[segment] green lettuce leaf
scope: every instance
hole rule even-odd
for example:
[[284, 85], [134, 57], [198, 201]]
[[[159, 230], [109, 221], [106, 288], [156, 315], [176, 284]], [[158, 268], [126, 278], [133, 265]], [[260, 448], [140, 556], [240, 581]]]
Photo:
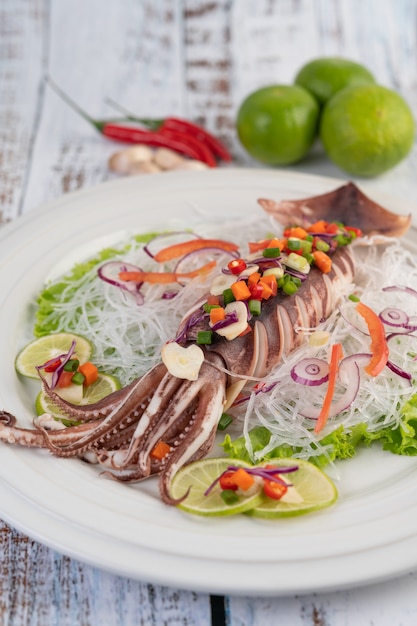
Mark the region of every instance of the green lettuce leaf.
[[[89, 272], [103, 263], [121, 255], [126, 254], [129, 250], [132, 244], [126, 244], [119, 248], [113, 247], [109, 247], [102, 250], [95, 256], [84, 262], [75, 265], [68, 274], [46, 286], [37, 297], [34, 330], [34, 336], [39, 337], [56, 332], [58, 327], [59, 321], [53, 314], [58, 304], [64, 304], [72, 299], [78, 288], [80, 281], [85, 277], [90, 280], [88, 276]], [[138, 235], [133, 238], [138, 243], [146, 243], [154, 237], [155, 233], [150, 233], [143, 235]], [[76, 324], [77, 320], [72, 320], [72, 327], [67, 329], [69, 331], [76, 331]]]
[[[312, 455], [308, 460], [321, 468], [336, 460], [346, 459], [354, 457], [360, 446], [369, 446], [375, 442], [379, 442], [383, 449], [399, 455], [413, 456], [417, 455], [417, 392], [402, 406], [400, 422], [397, 427], [382, 428], [376, 431], [369, 432], [366, 422], [353, 426], [348, 432], [342, 425], [320, 440], [320, 446], [324, 446], [327, 452], [316, 455]], [[232, 458], [241, 459], [248, 462], [254, 462], [246, 447], [245, 437], [241, 436], [232, 441], [230, 435], [226, 435], [221, 445], [226, 455]], [[259, 426], [254, 428], [248, 433], [254, 453], [262, 451], [270, 442], [271, 434], [267, 427]], [[283, 443], [259, 458], [259, 463], [274, 458], [290, 457], [300, 453], [301, 449]]]

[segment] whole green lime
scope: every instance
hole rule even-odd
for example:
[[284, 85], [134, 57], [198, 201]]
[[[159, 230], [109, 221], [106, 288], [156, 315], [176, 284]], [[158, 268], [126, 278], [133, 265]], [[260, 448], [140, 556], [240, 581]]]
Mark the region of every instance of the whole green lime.
[[327, 155], [340, 168], [353, 175], [367, 177], [377, 176], [397, 165], [410, 151], [414, 142], [415, 124], [412, 113], [407, 103], [397, 92], [378, 85], [366, 85], [346, 88], [335, 95], [323, 109], [320, 126], [320, 136]]
[[271, 165], [285, 165], [294, 163], [300, 160], [307, 154], [317, 135], [319, 112], [319, 107], [314, 97], [302, 87], [295, 85], [271, 85], [262, 88], [250, 94], [243, 102], [238, 111], [236, 125], [238, 136], [243, 146], [251, 156], [264, 163]]
[[326, 57], [313, 60], [302, 67], [297, 74], [295, 79], [295, 83], [303, 87], [313, 94], [322, 106], [339, 91], [348, 86], [355, 86], [375, 83], [374, 77], [366, 67], [356, 62], [347, 59], [336, 57]]

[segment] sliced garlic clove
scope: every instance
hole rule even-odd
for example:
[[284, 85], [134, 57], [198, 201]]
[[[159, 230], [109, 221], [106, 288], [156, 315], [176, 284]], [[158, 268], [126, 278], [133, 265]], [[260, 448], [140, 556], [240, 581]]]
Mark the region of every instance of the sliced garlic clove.
[[192, 159], [184, 159], [182, 164], [178, 165], [175, 169], [194, 171], [198, 171], [208, 169], [208, 164], [207, 166], [204, 162]]
[[210, 294], [216, 296], [222, 295], [224, 290], [230, 288], [233, 283], [236, 282], [236, 276], [228, 274], [220, 274], [214, 278], [212, 283], [210, 287]]
[[171, 375], [179, 378], [193, 381], [198, 379], [199, 372], [204, 359], [204, 353], [200, 347], [194, 344], [185, 348], [174, 342], [168, 342], [162, 347], [161, 354], [162, 360]]
[[240, 301], [236, 301], [228, 304], [225, 308], [226, 315], [229, 313], [235, 312], [237, 316], [238, 320], [223, 328], [218, 329], [216, 333], [224, 337], [228, 340], [232, 340], [239, 336], [242, 332], [246, 330], [248, 323], [248, 319], [247, 308], [244, 302]]
[[173, 150], [166, 148], [159, 148], [155, 150], [154, 157], [154, 163], [160, 168], [164, 170], [169, 170], [176, 169], [182, 165], [185, 161], [185, 159]]
[[142, 162], [147, 162], [153, 160], [153, 150], [149, 147], [143, 144], [139, 144], [115, 153], [110, 157], [108, 165], [111, 170], [120, 173], [128, 173], [133, 163]]
[[145, 162], [136, 162], [131, 165], [127, 173], [131, 175], [144, 174], [151, 174], [158, 173], [162, 171], [160, 167], [152, 161], [147, 161]]

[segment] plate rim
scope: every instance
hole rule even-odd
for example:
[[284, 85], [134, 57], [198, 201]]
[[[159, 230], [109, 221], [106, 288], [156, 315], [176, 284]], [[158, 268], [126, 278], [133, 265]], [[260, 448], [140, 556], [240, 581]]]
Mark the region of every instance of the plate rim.
[[[58, 213], [63, 212], [66, 205], [86, 201], [90, 198], [103, 195], [113, 197], [125, 189], [130, 193], [134, 189], [151, 190], [156, 180], [154, 176], [144, 180], [125, 179], [107, 182], [60, 197], [21, 217], [0, 229], [0, 241], [9, 241], [26, 229], [41, 216], [45, 217], [52, 213], [52, 222], [59, 220]], [[243, 169], [226, 169], [193, 174], [191, 179], [190, 175], [162, 174], [164, 182], [179, 188], [192, 179], [192, 189], [202, 181], [223, 181], [232, 176], [245, 177], [246, 183], [251, 179], [276, 178], [278, 188], [283, 180], [291, 179], [291, 183], [300, 183], [304, 181], [306, 185], [328, 187], [345, 184], [343, 180], [322, 176], [285, 171], [279, 173], [273, 170]], [[225, 592], [237, 594], [242, 593], [255, 595], [276, 594], [286, 594], [296, 592], [305, 592], [317, 590], [317, 580], [310, 588], [306, 582], [286, 584], [281, 581], [269, 589], [254, 588], [253, 579], [249, 585], [242, 583], [234, 584], [230, 582]], [[170, 577], [154, 575], [152, 582], [195, 589], [197, 585], [199, 591], [219, 591], [218, 582], [214, 579], [210, 580], [202, 578], [197, 583], [195, 575], [184, 576], [182, 580], [174, 580]], [[74, 557], [123, 575], [123, 568], [117, 567], [113, 569], [112, 564], [105, 559], [97, 561], [92, 555], [86, 560], [81, 551], [69, 546], [59, 545], [60, 550]], [[32, 531], [18, 519], [6, 511], [4, 514], [8, 521], [23, 531], [53, 548], [57, 548], [58, 541], [48, 542], [48, 538], [40, 530]], [[369, 574], [362, 574], [362, 580], [344, 580], [339, 576], [339, 582], [334, 584], [330, 581], [318, 589], [340, 588], [344, 586], [353, 586], [360, 582], [375, 582], [376, 578], [369, 578]], [[392, 563], [389, 571], [378, 573], [378, 579], [385, 579], [408, 570], [410, 565], [404, 570], [402, 565], [397, 564], [394, 572]], [[388, 197], [386, 193], [378, 194], [373, 191], [372, 196]], [[3, 480], [2, 489], [11, 489]], [[2, 258], [7, 255], [0, 251], [0, 270]], [[392, 198], [389, 202], [399, 203], [398, 199]], [[141, 570], [138, 577], [142, 578], [145, 572]], [[21, 509], [29, 502], [21, 502]], [[134, 572], [129, 572], [129, 576], [135, 577]], [[360, 188], [366, 189], [365, 185], [359, 184]], [[401, 207], [406, 204], [401, 200]], [[415, 225], [411, 228], [415, 233]], [[15, 491], [15, 497], [20, 497]], [[417, 565], [417, 561], [411, 564]]]

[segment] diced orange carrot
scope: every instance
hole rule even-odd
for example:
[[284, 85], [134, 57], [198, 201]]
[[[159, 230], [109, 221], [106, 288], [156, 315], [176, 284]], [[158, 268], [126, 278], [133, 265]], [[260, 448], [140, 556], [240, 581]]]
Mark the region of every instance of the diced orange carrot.
[[223, 307], [219, 306], [214, 306], [210, 311], [210, 320], [211, 324], [214, 324], [220, 321], [225, 319], [225, 310]]
[[306, 230], [310, 233], [325, 233], [327, 228], [328, 224], [325, 220], [319, 220], [309, 226], [308, 226]]
[[287, 245], [287, 241], [286, 239], [282, 239], [272, 238], [269, 243], [267, 247], [268, 248], [279, 248], [280, 250], [284, 249]]
[[312, 253], [315, 263], [320, 270], [324, 273], [330, 273], [332, 266], [332, 261], [328, 254], [322, 251], [318, 250]]
[[265, 284], [271, 289], [272, 293], [271, 295], [274, 296], [277, 294], [278, 287], [276, 277], [273, 275], [267, 275], [261, 277], [259, 282], [263, 284]]
[[170, 446], [166, 443], [162, 441], [159, 441], [153, 449], [150, 454], [151, 457], [157, 460], [161, 460], [166, 457], [166, 456], [170, 451]]
[[247, 280], [247, 284], [249, 288], [254, 285], [258, 283], [261, 276], [262, 275], [258, 272], [254, 272], [249, 276]]
[[241, 301], [247, 300], [251, 297], [251, 293], [245, 281], [239, 280], [232, 284], [231, 289], [234, 296], [236, 300]]
[[254, 477], [250, 474], [243, 468], [239, 468], [239, 469], [235, 471], [233, 478], [235, 484], [240, 488], [246, 492], [255, 482]]
[[284, 236], [288, 238], [288, 237], [292, 237], [304, 240], [308, 235], [308, 233], [304, 228], [297, 226], [293, 227], [285, 228], [284, 232]]
[[273, 297], [273, 292], [271, 288], [267, 283], [263, 282], [260, 281], [259, 283], [262, 287], [263, 288], [262, 297], [263, 300], [269, 299], [272, 295]]
[[78, 370], [83, 374], [85, 378], [84, 382], [84, 386], [88, 386], [95, 382], [98, 378], [98, 367], [89, 361], [79, 366]]

